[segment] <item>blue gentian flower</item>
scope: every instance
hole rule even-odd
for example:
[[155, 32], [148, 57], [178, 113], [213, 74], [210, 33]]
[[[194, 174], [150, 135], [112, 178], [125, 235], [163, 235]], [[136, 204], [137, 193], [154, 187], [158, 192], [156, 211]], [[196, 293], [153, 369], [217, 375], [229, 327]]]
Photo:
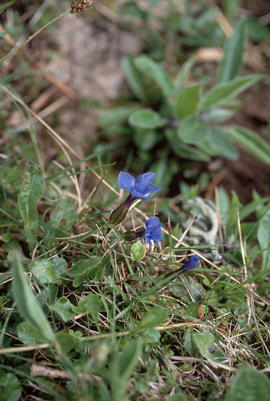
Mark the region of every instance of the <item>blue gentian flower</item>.
[[138, 199], [145, 200], [150, 200], [146, 195], [157, 192], [161, 188], [152, 184], [156, 173], [149, 172], [139, 175], [136, 179], [130, 174], [126, 172], [120, 172], [118, 176], [118, 183], [119, 187], [123, 189], [128, 190], [130, 194], [126, 200], [111, 213], [109, 221], [111, 224], [116, 225], [123, 221], [130, 207], [134, 200]]
[[118, 184], [121, 189], [129, 190], [130, 194], [128, 200], [132, 202], [136, 199], [146, 200], [150, 199], [146, 196], [149, 194], [154, 193], [160, 190], [160, 187], [156, 186], [157, 185], [152, 185], [155, 175], [153, 172], [149, 172], [139, 175], [136, 179], [130, 174], [126, 172], [120, 172], [118, 176]]
[[160, 243], [162, 239], [161, 223], [158, 217], [150, 217], [145, 223], [146, 228], [141, 234], [141, 236], [145, 239], [147, 244], [151, 246], [152, 241], [154, 241]]
[[198, 265], [200, 262], [200, 258], [196, 255], [192, 255], [189, 259], [185, 260], [184, 264], [181, 271], [190, 271], [195, 270]]

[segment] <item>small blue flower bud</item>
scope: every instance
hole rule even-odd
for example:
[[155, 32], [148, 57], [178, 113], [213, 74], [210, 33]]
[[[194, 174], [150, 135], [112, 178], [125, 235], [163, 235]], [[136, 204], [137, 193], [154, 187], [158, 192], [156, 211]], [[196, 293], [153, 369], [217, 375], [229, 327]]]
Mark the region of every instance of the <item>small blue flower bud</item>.
[[158, 217], [151, 217], [145, 222], [146, 228], [142, 233], [141, 236], [145, 239], [147, 244], [151, 246], [151, 241], [154, 241], [160, 243], [162, 239], [161, 223]]
[[192, 255], [189, 259], [185, 260], [184, 264], [182, 268], [182, 271], [190, 271], [195, 270], [198, 265], [200, 262], [200, 258], [196, 255]]

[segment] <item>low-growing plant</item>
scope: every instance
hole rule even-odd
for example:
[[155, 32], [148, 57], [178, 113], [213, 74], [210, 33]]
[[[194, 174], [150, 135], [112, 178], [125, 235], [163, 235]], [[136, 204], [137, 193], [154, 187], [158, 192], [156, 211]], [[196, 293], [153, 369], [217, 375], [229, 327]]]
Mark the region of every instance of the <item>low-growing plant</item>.
[[[100, 119], [101, 130], [108, 138], [115, 137], [124, 139], [125, 146], [131, 145], [135, 147], [135, 164], [139, 164], [156, 172], [163, 171], [158, 178], [170, 180], [178, 170], [179, 159], [184, 159], [208, 162], [215, 157], [221, 157], [233, 160], [238, 158], [237, 144], [241, 146], [266, 163], [270, 165], [270, 147], [267, 142], [254, 132], [242, 126], [230, 123], [239, 102], [237, 98], [242, 92], [264, 77], [257, 75], [236, 76], [241, 65], [245, 38], [245, 29], [246, 21], [240, 21], [236, 27], [234, 34], [227, 42], [225, 54], [220, 66], [216, 84], [207, 90], [202, 80], [195, 83], [191, 73], [196, 58], [192, 57], [181, 67], [179, 72], [173, 76], [167, 73], [162, 65], [153, 60], [149, 55], [141, 55], [133, 58], [128, 56], [123, 59], [122, 64], [126, 79], [132, 94], [129, 98], [129, 103], [112, 108], [105, 112]], [[162, 169], [165, 160], [168, 167]]]

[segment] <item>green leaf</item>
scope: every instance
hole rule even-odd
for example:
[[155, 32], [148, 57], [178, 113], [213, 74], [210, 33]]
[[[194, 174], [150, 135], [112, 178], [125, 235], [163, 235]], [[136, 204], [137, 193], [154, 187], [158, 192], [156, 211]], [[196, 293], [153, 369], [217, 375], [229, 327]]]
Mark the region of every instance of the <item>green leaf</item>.
[[218, 196], [219, 202], [219, 206], [221, 218], [221, 221], [227, 223], [230, 206], [230, 201], [229, 197], [227, 193], [223, 187], [219, 187], [218, 189], [219, 193], [219, 198]]
[[54, 266], [54, 271], [58, 279], [60, 278], [63, 273], [67, 270], [67, 263], [65, 259], [57, 256], [54, 257], [50, 259], [52, 262]]
[[65, 221], [65, 230], [68, 232], [71, 228], [72, 225], [76, 218], [76, 208], [74, 204], [69, 202], [64, 199], [61, 199], [57, 204], [54, 210], [51, 215], [50, 222], [50, 224], [57, 228], [60, 226], [61, 222]]
[[0, 401], [17, 401], [21, 398], [22, 389], [18, 379], [13, 373], [6, 373], [2, 371], [0, 371]]
[[257, 43], [270, 38], [270, 29], [268, 25], [266, 25], [262, 24], [259, 20], [251, 17], [247, 19], [247, 31], [248, 39]]
[[17, 334], [21, 342], [26, 345], [31, 346], [37, 345], [43, 343], [44, 343], [44, 339], [41, 334], [39, 329], [38, 329], [32, 324], [28, 321], [22, 321], [16, 328]]
[[187, 401], [187, 400], [186, 396], [181, 392], [181, 394], [178, 389], [177, 392], [177, 393], [173, 395], [168, 397], [166, 400], [167, 401]]
[[265, 401], [269, 401], [270, 387], [270, 382], [266, 376], [251, 366], [242, 366], [233, 379], [230, 385], [230, 387], [225, 399], [227, 401]]
[[22, 264], [21, 260], [20, 255], [17, 251], [11, 251], [10, 254], [12, 261], [14, 277], [12, 285], [13, 292], [13, 296], [16, 303], [18, 309], [23, 318], [30, 322], [33, 325], [40, 331], [40, 333], [47, 341], [52, 342], [55, 340], [55, 336], [38, 302], [31, 289], [26, 277]]
[[106, 264], [106, 259], [105, 257], [102, 261], [99, 257], [93, 256], [89, 256], [91, 257], [80, 259], [73, 264], [72, 269], [67, 272], [68, 276], [74, 277], [73, 284], [74, 287], [78, 287], [81, 283], [89, 278], [94, 276], [95, 277], [98, 273], [101, 274], [104, 270], [104, 268]]
[[259, 244], [261, 249], [263, 252], [262, 270], [266, 270], [270, 265], [270, 209], [267, 210], [267, 211], [261, 219], [259, 223], [258, 231], [257, 235]]
[[73, 336], [63, 331], [61, 331], [56, 334], [57, 341], [59, 342], [61, 349], [64, 353], [67, 353], [74, 348], [77, 344], [78, 343], [76, 338]]
[[158, 344], [161, 336], [160, 331], [156, 330], [158, 329], [152, 328], [151, 329], [147, 329], [142, 332], [140, 336], [144, 344], [149, 343], [154, 343]]
[[0, 5], [0, 14], [7, 8], [12, 6], [13, 5], [15, 0], [10, 0], [12, 1], [5, 2], [4, 4]]
[[121, 124], [127, 120], [130, 114], [138, 108], [138, 106], [134, 105], [130, 106], [126, 106], [116, 107], [106, 111], [103, 113], [99, 120], [100, 125], [104, 128], [109, 128], [113, 125], [117, 125]]
[[179, 167], [178, 162], [174, 159], [176, 158], [172, 158], [168, 159], [165, 155], [165, 157], [162, 157], [151, 165], [149, 170], [155, 173], [156, 174], [155, 179], [157, 183], [162, 183], [162, 186], [165, 187], [169, 185], [172, 179], [174, 174], [178, 172]]
[[24, 180], [23, 184], [18, 197], [18, 205], [21, 216], [24, 222], [25, 230], [30, 250], [32, 250], [36, 242], [36, 234], [38, 227], [38, 214], [36, 208], [38, 202], [42, 195], [44, 191], [44, 178], [41, 170], [37, 167], [31, 165], [25, 173]]
[[234, 20], [239, 14], [239, 6], [240, 8], [243, 1], [244, 0], [223, 0], [222, 3], [222, 8], [225, 15], [229, 20]]
[[147, 56], [143, 55], [142, 56], [136, 57], [134, 61], [136, 67], [147, 76], [153, 80], [155, 81], [155, 82], [160, 88], [164, 96], [167, 97], [171, 94], [174, 88], [173, 85], [171, 78], [169, 76], [162, 67]]
[[213, 335], [210, 333], [194, 333], [192, 334], [193, 340], [198, 348], [202, 356], [206, 358], [210, 358], [211, 360], [211, 356], [212, 356], [209, 350], [213, 343], [214, 339]]
[[174, 87], [175, 85], [175, 90], [177, 91], [183, 88], [190, 74], [191, 69], [193, 66], [195, 62], [195, 57], [192, 57], [189, 59], [182, 65], [180, 70], [175, 80]]
[[123, 58], [122, 63], [122, 67], [124, 71], [127, 81], [132, 91], [137, 98], [143, 101], [147, 100], [148, 96], [145, 90], [145, 84], [142, 76], [135, 66], [133, 59], [129, 56], [127, 56]]
[[[183, 345], [189, 353], [193, 354], [196, 350], [196, 347], [194, 343], [193, 336], [193, 331], [189, 329], [189, 330], [186, 331], [184, 335], [184, 340]], [[194, 314], [197, 318], [198, 312], [198, 306], [199, 305], [195, 304], [195, 312]], [[192, 315], [192, 313], [189, 312], [189, 315]], [[187, 315], [187, 312], [186, 313]]]
[[178, 128], [178, 137], [185, 143], [197, 145], [204, 140], [208, 133], [208, 126], [205, 124], [200, 123], [198, 117], [193, 115], [194, 116], [188, 116], [183, 119], [180, 124]]
[[210, 110], [209, 110], [206, 116], [206, 121], [212, 123], [221, 123], [226, 121], [231, 118], [234, 114], [235, 113], [231, 110], [230, 110], [223, 108], [215, 108]]
[[149, 310], [148, 311], [138, 325], [135, 330], [137, 331], [139, 330], [153, 328], [161, 324], [166, 320], [168, 319], [169, 312], [168, 309], [166, 309], [162, 307], [154, 307]]
[[[210, 158], [207, 154], [199, 149], [189, 146], [185, 144], [179, 139], [177, 131], [176, 131], [172, 129], [168, 129], [164, 132], [171, 145], [171, 147], [174, 153], [179, 156], [186, 159], [191, 160], [196, 160], [208, 162]], [[192, 118], [195, 116], [190, 116], [186, 118]]]
[[[260, 196], [254, 198], [254, 200], [243, 207], [240, 212], [240, 217], [241, 221], [251, 214], [256, 212], [263, 208], [263, 206], [268, 200], [268, 198], [266, 197], [261, 198]], [[255, 194], [256, 194], [254, 191], [253, 196], [253, 198]]]
[[29, 268], [32, 272], [38, 281], [41, 285], [52, 283], [57, 283], [57, 277], [54, 271], [54, 267], [52, 262], [49, 260], [45, 259], [41, 259], [30, 263]]
[[62, 258], [58, 257], [55, 257], [49, 260], [47, 259], [42, 259], [34, 261], [29, 263], [29, 268], [35, 276], [39, 283], [43, 285], [48, 284], [58, 284], [61, 282], [60, 277], [63, 272], [67, 269], [67, 265], [66, 261]]
[[96, 271], [96, 268], [102, 266], [101, 262], [100, 257], [95, 256], [91, 256], [88, 258], [84, 258], [80, 259], [74, 263], [71, 270], [67, 273], [72, 277], [80, 276], [84, 276], [87, 273], [92, 273]]
[[64, 322], [66, 322], [70, 320], [74, 315], [73, 311], [72, 313], [72, 308], [74, 305], [64, 296], [60, 298], [59, 298], [57, 302], [50, 308], [57, 313]]
[[233, 230], [237, 223], [237, 215], [240, 209], [241, 204], [239, 199], [236, 193], [234, 192], [232, 192], [232, 196], [227, 223], [227, 229], [228, 233], [231, 233]]
[[93, 294], [89, 294], [84, 298], [80, 300], [77, 306], [72, 306], [72, 311], [77, 314], [86, 313], [90, 313], [96, 320], [97, 314], [101, 311], [103, 303], [102, 302], [99, 295]]
[[235, 78], [242, 64], [244, 50], [245, 34], [246, 20], [241, 20], [236, 24], [233, 35], [227, 39], [225, 50], [225, 54], [223, 59], [221, 62], [218, 80], [220, 83], [224, 83], [230, 81]]
[[135, 127], [147, 129], [152, 129], [160, 127], [162, 127], [166, 124], [166, 120], [161, 117], [158, 113], [150, 109], [142, 109], [135, 111], [130, 115], [129, 120], [130, 125], [134, 126]]
[[159, 133], [153, 130], [138, 128], [137, 128], [134, 133], [133, 137], [134, 143], [135, 143], [137, 148], [143, 151], [146, 151], [151, 150], [160, 139], [161, 137]]
[[139, 358], [142, 352], [142, 343], [134, 339], [132, 341], [128, 341], [125, 345], [120, 353], [116, 352], [114, 357], [110, 366], [110, 377], [112, 392], [112, 400], [126, 400], [125, 394], [128, 386], [128, 382], [130, 377], [138, 362], [138, 358]]
[[237, 149], [231, 141], [230, 136], [220, 128], [213, 127], [209, 127], [208, 134], [209, 140], [212, 146], [215, 150], [215, 154], [217, 154], [227, 158], [231, 160], [236, 160], [238, 156], [238, 152]]
[[242, 146], [250, 152], [266, 163], [270, 165], [270, 147], [267, 142], [266, 142], [255, 133], [251, 131], [246, 128], [239, 126], [235, 126], [231, 127], [228, 127], [228, 132], [234, 140], [238, 142]]
[[201, 96], [201, 84], [196, 84], [184, 89], [180, 92], [177, 94], [175, 102], [175, 112], [178, 118], [182, 119], [183, 118], [187, 116], [195, 114], [198, 112]]
[[234, 97], [249, 87], [263, 77], [260, 75], [248, 75], [248, 76], [237, 78], [227, 83], [221, 83], [217, 85], [211, 90], [203, 96], [202, 102], [201, 104], [201, 108], [206, 109], [219, 105], [226, 103], [230, 99]]
[[139, 241], [132, 245], [131, 250], [131, 257], [133, 261], [137, 260], [138, 261], [144, 258], [144, 257], [146, 253], [146, 249], [144, 245]]

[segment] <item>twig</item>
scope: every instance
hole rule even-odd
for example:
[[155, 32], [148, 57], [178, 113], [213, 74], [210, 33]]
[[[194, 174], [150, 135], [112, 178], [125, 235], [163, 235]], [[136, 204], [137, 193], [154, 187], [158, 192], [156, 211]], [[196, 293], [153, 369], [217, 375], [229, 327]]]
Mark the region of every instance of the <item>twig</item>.
[[[50, 344], [46, 343], [34, 346], [12, 347], [8, 348], [0, 349], [0, 354], [16, 353], [36, 350], [48, 348], [50, 347]], [[100, 339], [108, 338], [113, 335], [115, 337], [124, 337], [133, 333], [132, 331], [124, 331], [126, 332], [112, 333], [99, 334], [97, 335], [84, 337], [80, 338], [80, 341], [85, 342], [94, 341]], [[201, 326], [204, 324], [200, 322], [186, 322], [184, 323], [179, 323], [168, 325], [160, 326], [156, 326], [155, 329], [159, 331], [172, 330], [179, 329], [177, 328], [188, 327]]]

